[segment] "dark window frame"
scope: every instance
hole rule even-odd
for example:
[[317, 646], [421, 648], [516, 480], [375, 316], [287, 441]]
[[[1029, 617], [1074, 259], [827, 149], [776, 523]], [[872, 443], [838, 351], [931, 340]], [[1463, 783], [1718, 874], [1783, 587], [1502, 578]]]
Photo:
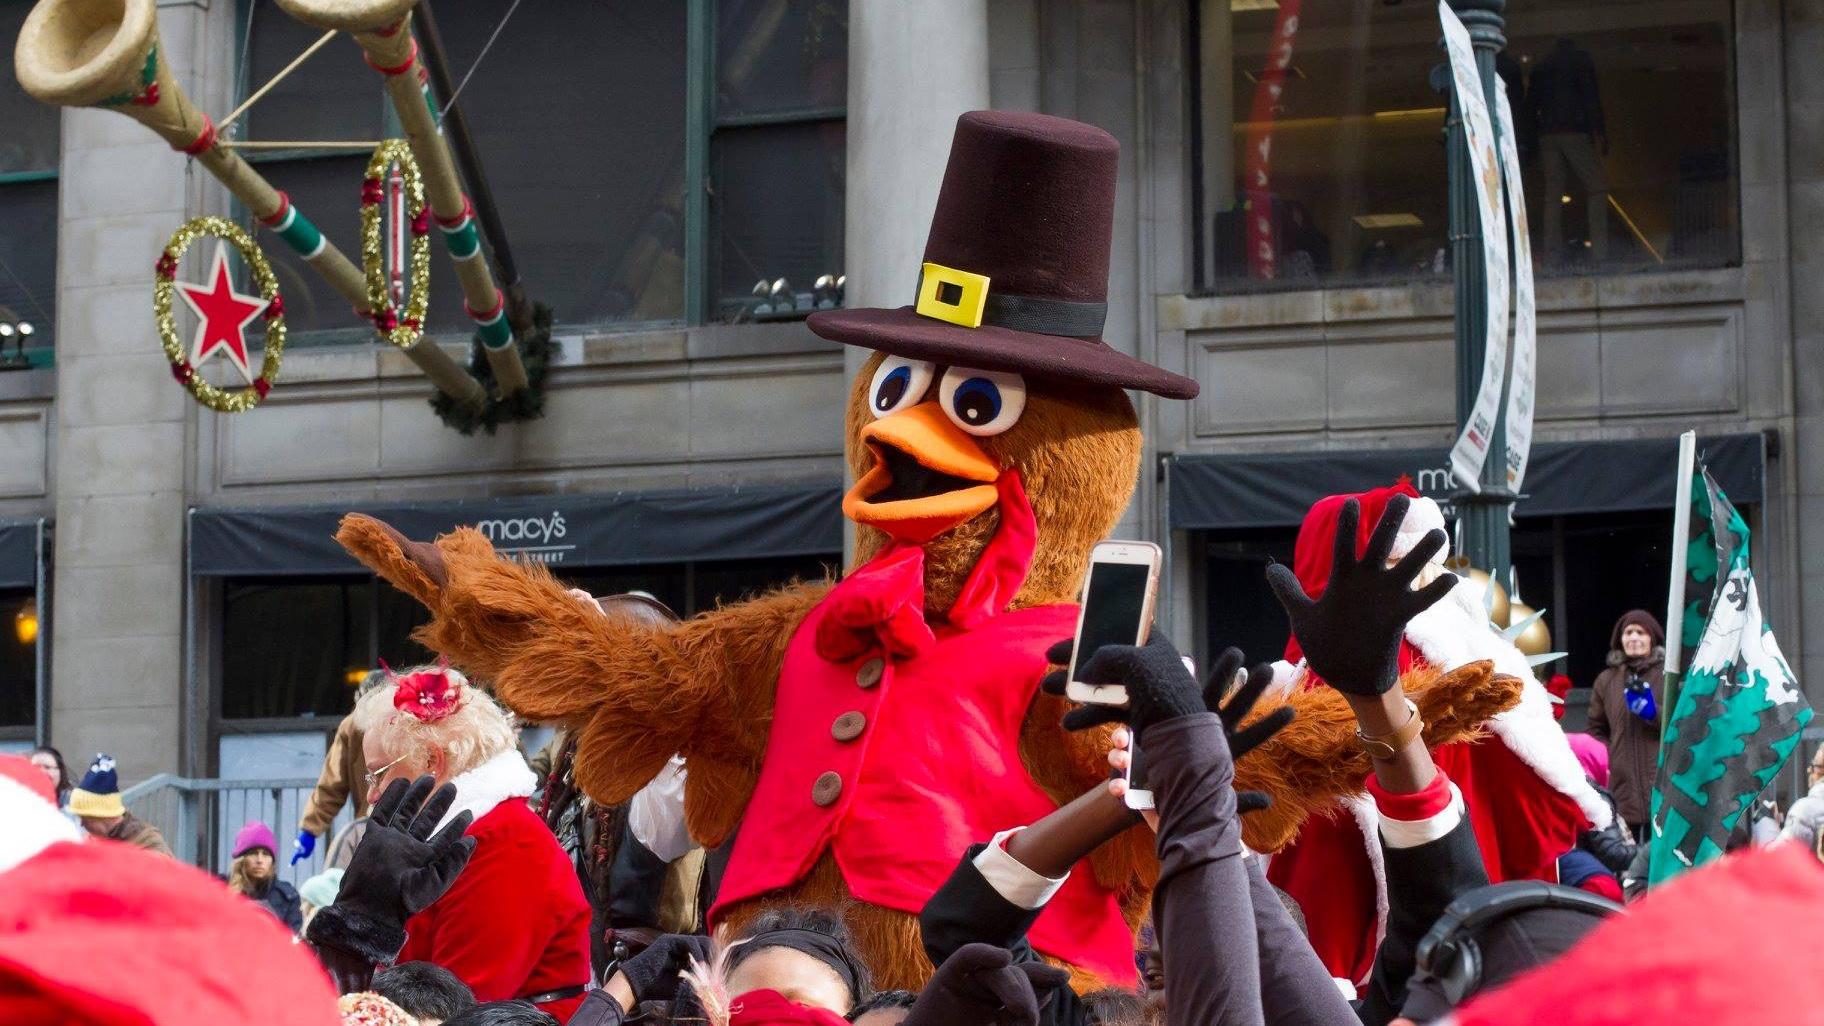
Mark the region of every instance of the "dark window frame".
[[[566, 323], [567, 328], [582, 330], [636, 331], [653, 327], [693, 326], [755, 319], [748, 307], [725, 309], [715, 292], [720, 256], [714, 249], [718, 226], [713, 198], [716, 183], [713, 167], [715, 136], [720, 132], [847, 122], [846, 106], [808, 106], [756, 114], [720, 113], [716, 103], [716, 23], [718, 0], [687, 0], [685, 143], [684, 261], [685, 289], [683, 316], [654, 322], [598, 321]], [[360, 324], [291, 332], [287, 344], [297, 348], [329, 345], [366, 344], [373, 334]], [[256, 166], [349, 157], [352, 151], [337, 149], [244, 150], [245, 159]], [[237, 94], [259, 87], [263, 83], [247, 81], [246, 69], [254, 0], [238, 0], [236, 42]], [[373, 97], [382, 106], [385, 135], [400, 135], [397, 119], [377, 78], [373, 83]], [[758, 318], [768, 320], [800, 320], [811, 312], [806, 309]], [[237, 203], [234, 212], [242, 224], [252, 221], [248, 212]], [[276, 9], [263, 9], [261, 17], [283, 17]], [[812, 282], [793, 283], [796, 291], [809, 291]]]
[[[1190, 213], [1187, 296], [1215, 298], [1289, 292], [1446, 285], [1452, 278], [1447, 264], [1442, 274], [1413, 273], [1377, 278], [1359, 273], [1311, 278], [1219, 278], [1210, 264], [1210, 245], [1215, 211], [1207, 210], [1209, 199], [1204, 188], [1204, 101], [1202, 85], [1201, 4], [1187, 4], [1182, 22], [1185, 60], [1184, 94], [1187, 184], [1186, 197]], [[1726, 69], [1723, 100], [1727, 115], [1729, 208], [1734, 219], [1732, 253], [1719, 259], [1687, 259], [1651, 266], [1617, 265], [1585, 267], [1555, 267], [1544, 261], [1541, 218], [1531, 215], [1537, 276], [1541, 281], [1578, 277], [1607, 278], [1649, 273], [1740, 268], [1744, 259], [1741, 165], [1743, 131], [1740, 100], [1739, 12], [1736, 0], [1724, 0], [1728, 11], [1722, 22], [1726, 36]], [[1609, 234], [1612, 239], [1624, 239], [1633, 226], [1626, 212], [1610, 221]], [[1446, 158], [1441, 139], [1437, 165], [1439, 184], [1443, 185]], [[1536, 166], [1528, 165], [1527, 174], [1537, 176]], [[1448, 105], [1448, 97], [1439, 95], [1438, 104]], [[1507, 30], [1510, 40], [1514, 34], [1511, 18]]]

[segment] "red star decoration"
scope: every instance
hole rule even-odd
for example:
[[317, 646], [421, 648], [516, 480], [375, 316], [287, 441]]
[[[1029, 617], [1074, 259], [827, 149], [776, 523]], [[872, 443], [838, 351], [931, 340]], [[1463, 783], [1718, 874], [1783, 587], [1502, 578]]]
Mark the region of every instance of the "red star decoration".
[[267, 302], [256, 296], [245, 296], [234, 291], [228, 269], [226, 244], [218, 245], [211, 275], [211, 284], [207, 287], [186, 283], [176, 283], [177, 292], [200, 320], [191, 348], [190, 365], [199, 369], [217, 353], [224, 354], [251, 386], [255, 377], [250, 369], [245, 330], [267, 306]]

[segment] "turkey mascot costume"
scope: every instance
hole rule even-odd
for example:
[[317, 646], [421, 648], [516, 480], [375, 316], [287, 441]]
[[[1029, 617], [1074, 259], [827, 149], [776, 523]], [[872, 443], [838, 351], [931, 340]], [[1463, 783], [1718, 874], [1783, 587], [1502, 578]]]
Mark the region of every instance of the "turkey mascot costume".
[[[818, 312], [808, 324], [817, 335], [874, 351], [847, 395], [845, 442], [856, 483], [841, 505], [857, 531], [855, 562], [841, 582], [799, 583], [665, 627], [604, 614], [573, 599], [545, 568], [500, 559], [479, 532], [462, 528], [431, 543], [411, 542], [377, 520], [350, 514], [338, 537], [352, 553], [434, 613], [417, 637], [493, 687], [505, 704], [529, 720], [564, 724], [577, 739], [576, 783], [600, 803], [624, 802], [678, 753], [689, 761], [684, 816], [694, 839], [729, 855], [709, 919], [733, 930], [785, 901], [840, 906], [881, 988], [917, 988], [930, 976], [916, 917], [972, 844], [1040, 818], [1107, 778], [1108, 731], [1064, 732], [1065, 700], [1038, 692], [1049, 647], [1074, 633], [1078, 590], [1092, 546], [1117, 525], [1139, 473], [1143, 441], [1127, 388], [1181, 400], [1196, 395], [1196, 382], [1127, 356], [1102, 342], [1118, 146], [1102, 129], [1043, 115], [975, 111], [959, 119], [912, 307]], [[1074, 969], [1079, 986], [1135, 981], [1133, 932], [1157, 873], [1151, 835], [1142, 827], [1116, 838], [1072, 874], [1029, 934], [1037, 951]], [[1276, 807], [1249, 818], [1249, 840], [1261, 851], [1285, 844], [1308, 812], [1362, 786], [1369, 764], [1354, 742], [1352, 715], [1331, 688], [1290, 695], [1298, 720], [1238, 766], [1237, 785], [1275, 795]], [[1482, 665], [1413, 684], [1433, 742], [1458, 738], [1516, 699], [1517, 684]]]
[[[1553, 714], [1550, 698], [1520, 651], [1490, 624], [1476, 588], [1456, 587], [1443, 600], [1408, 622], [1398, 657], [1402, 673], [1428, 666], [1445, 672], [1479, 660], [1493, 662], [1496, 672], [1524, 682], [1519, 703], [1487, 722], [1488, 738], [1434, 748], [1434, 760], [1463, 793], [1490, 882], [1534, 878], [1557, 883], [1556, 861], [1588, 826], [1607, 826], [1611, 810], [1587, 780]], [[1334, 976], [1359, 986], [1366, 982], [1386, 924], [1388, 907], [1374, 804], [1358, 796], [1345, 796], [1334, 808], [1309, 818], [1295, 843], [1272, 858], [1268, 878], [1301, 902], [1312, 944]], [[1355, 495], [1332, 495], [1320, 501], [1306, 514], [1296, 541], [1293, 570], [1307, 593], [1316, 598], [1328, 584], [1340, 509], [1348, 498], [1361, 504], [1356, 552], [1364, 551], [1371, 530], [1395, 494], [1412, 498], [1388, 559], [1401, 559], [1428, 531], [1445, 526], [1438, 504], [1402, 484]], [[1287, 644], [1286, 661], [1276, 665], [1277, 676], [1290, 689], [1320, 685], [1306, 670], [1296, 637]], [[1448, 549], [1435, 556], [1440, 569]]]

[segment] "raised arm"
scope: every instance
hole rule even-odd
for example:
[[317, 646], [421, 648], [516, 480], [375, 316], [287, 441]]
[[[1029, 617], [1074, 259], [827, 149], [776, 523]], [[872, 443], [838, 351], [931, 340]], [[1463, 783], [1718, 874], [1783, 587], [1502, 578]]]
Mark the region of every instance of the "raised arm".
[[[675, 754], [684, 754], [694, 766], [686, 788], [692, 834], [707, 845], [720, 842], [733, 824], [701, 818], [710, 803], [690, 800], [702, 788], [751, 787], [766, 740], [783, 652], [798, 624], [828, 589], [826, 583], [795, 585], [676, 624], [659, 624], [613, 607], [603, 611], [572, 596], [542, 565], [516, 563], [499, 556], [479, 533], [465, 527], [430, 543], [411, 542], [378, 520], [354, 514], [344, 520], [337, 539], [357, 558], [429, 608], [433, 619], [414, 636], [470, 673], [490, 681], [501, 701], [527, 720], [566, 724], [578, 737], [577, 783], [596, 800], [608, 804], [626, 801]], [[713, 802], [725, 809], [738, 816], [741, 803]]]

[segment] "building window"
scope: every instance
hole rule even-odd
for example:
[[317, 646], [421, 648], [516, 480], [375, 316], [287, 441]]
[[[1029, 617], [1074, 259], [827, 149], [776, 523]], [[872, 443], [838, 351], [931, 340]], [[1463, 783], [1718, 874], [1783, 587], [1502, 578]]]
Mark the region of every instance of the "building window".
[[[502, 26], [508, 3], [443, 3], [435, 11], [447, 56], [462, 106], [530, 298], [549, 305], [559, 325], [632, 327], [751, 317], [753, 282], [767, 275], [808, 294], [819, 276], [841, 274], [847, 23], [845, 0], [693, 0], [650, 4], [524, 5]], [[247, 114], [251, 137], [258, 140], [370, 140], [401, 133], [376, 75], [353, 44], [337, 39]], [[369, 154], [322, 148], [258, 152], [259, 167], [353, 257], [357, 250], [360, 178]], [[274, 240], [265, 246], [280, 271], [293, 333], [340, 329], [318, 339], [346, 342], [371, 337], [327, 286]], [[272, 8], [243, 1], [243, 15], [252, 18], [242, 95], [256, 88], [305, 48], [318, 34]], [[466, 334], [469, 324], [447, 255], [435, 241], [429, 326], [438, 335]], [[707, 43], [692, 47], [692, 23], [702, 22]], [[692, 203], [692, 168], [700, 168], [699, 202]]]
[[[60, 109], [42, 104], [25, 93], [12, 74], [0, 74], [0, 160], [0, 370], [50, 365], [54, 332], [58, 198], [57, 177], [60, 153]], [[25, 2], [0, 0], [0, 39], [15, 39], [32, 4]]]
[[[231, 578], [225, 583], [220, 648], [221, 667], [220, 720], [229, 721], [269, 720], [261, 729], [276, 729], [318, 717], [332, 722], [351, 709], [354, 691], [369, 670], [384, 663], [399, 670], [436, 658], [410, 636], [429, 616], [417, 602], [370, 576], [320, 578]], [[639, 567], [576, 570], [563, 575], [567, 584], [600, 595], [636, 590], [649, 592], [685, 617], [794, 580], [820, 580], [831, 575], [840, 555], [666, 564]], [[23, 670], [25, 722], [30, 723], [32, 669], [28, 650]], [[5, 646], [0, 643], [0, 688], [10, 680]], [[0, 714], [8, 708], [8, 691], [0, 697]], [[0, 595], [0, 616], [8, 610], [4, 593]]]
[[[1421, 3], [1362, 3], [1351, 0], [1199, 0], [1190, 19], [1196, 67], [1192, 133], [1195, 281], [1204, 292], [1380, 284], [1449, 275], [1444, 97], [1430, 88], [1429, 71], [1442, 60], [1435, 7]], [[1538, 0], [1506, 9], [1507, 46], [1497, 66], [1515, 108], [1535, 260], [1544, 275], [1594, 274], [1727, 265], [1739, 261], [1736, 174], [1732, 12], [1730, 0], [1617, 0], [1599, 5], [1570, 0]], [[1274, 54], [1290, 50], [1290, 63], [1276, 75]]]
[[18, 732], [29, 739], [36, 720], [36, 649], [40, 628], [33, 591], [28, 590], [0, 590], [0, 739]]
[[[775, 0], [719, 0], [716, 6], [714, 114], [711, 140], [714, 297], [716, 314], [728, 320], [751, 313], [763, 305], [755, 294], [766, 283], [765, 317], [801, 315], [819, 301], [833, 302], [817, 288], [818, 279], [842, 275], [846, 144], [847, 4], [831, 0], [785, 3]], [[772, 293], [781, 278], [787, 283], [781, 296]]]

